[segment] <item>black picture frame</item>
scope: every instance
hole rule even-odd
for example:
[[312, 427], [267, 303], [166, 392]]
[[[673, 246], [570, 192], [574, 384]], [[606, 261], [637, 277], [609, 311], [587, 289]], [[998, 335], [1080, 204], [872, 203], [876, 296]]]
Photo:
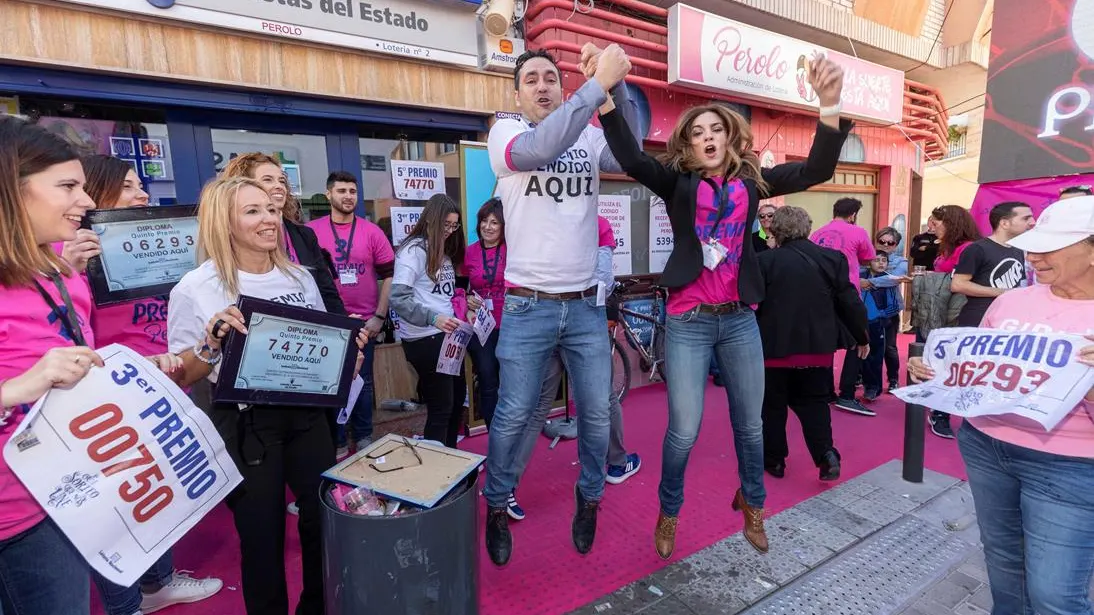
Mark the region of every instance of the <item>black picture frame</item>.
[[340, 378], [336, 392], [319, 393], [242, 388], [237, 383], [248, 337], [232, 328], [222, 345], [223, 353], [219, 373], [212, 397], [217, 402], [265, 405], [342, 408], [346, 406], [351, 386], [356, 374], [354, 370], [358, 350], [357, 337], [365, 322], [356, 318], [278, 303], [242, 295], [236, 305], [244, 317], [245, 325], [251, 330], [255, 314], [290, 320], [303, 326], [312, 325], [346, 330], [347, 343], [341, 366]]
[[[96, 306], [104, 306], [142, 299], [167, 295], [186, 272], [151, 285], [116, 290], [112, 290], [101, 255], [89, 259], [87, 267], [87, 275], [93, 298]], [[97, 210], [89, 211], [82, 221], [81, 228], [93, 230], [95, 225], [146, 223], [150, 225], [170, 220], [196, 219], [198, 205], [177, 205], [175, 206], [139, 207]], [[196, 225], [192, 237], [193, 245], [185, 245], [194, 249], [195, 261], [190, 271], [198, 266], [196, 249], [197, 239]], [[155, 246], [156, 241], [153, 237], [151, 249], [159, 251]], [[165, 249], [171, 250], [169, 241]]]

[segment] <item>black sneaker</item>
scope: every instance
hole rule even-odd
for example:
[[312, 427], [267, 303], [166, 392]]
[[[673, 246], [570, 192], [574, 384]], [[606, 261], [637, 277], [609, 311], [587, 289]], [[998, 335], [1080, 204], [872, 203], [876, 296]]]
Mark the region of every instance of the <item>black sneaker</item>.
[[508, 515], [506, 507], [489, 507], [486, 522], [486, 548], [491, 561], [498, 566], [503, 566], [507, 564], [511, 556], [512, 550], [512, 536], [508, 526]]
[[785, 462], [779, 461], [780, 462], [769, 463], [765, 463], [765, 471], [775, 478], [784, 478], [785, 474], [786, 466]]
[[576, 511], [572, 524], [572, 539], [575, 547], [580, 554], [587, 554], [591, 549], [595, 539], [599, 502], [586, 501], [580, 491], [575, 484]]
[[876, 416], [876, 412], [868, 408], [858, 401], [854, 399], [839, 398], [834, 403], [835, 406], [840, 409], [865, 416]]
[[890, 392], [899, 388], [899, 383], [898, 379], [890, 379], [888, 383], [888, 388]]
[[824, 481], [834, 481], [839, 479], [841, 472], [841, 459], [839, 453], [833, 448], [826, 452], [823, 460], [819, 467], [819, 480]]
[[881, 390], [875, 390], [871, 389], [864, 392], [863, 398], [867, 401], [871, 402], [876, 401], [881, 394]]
[[932, 412], [930, 416], [931, 429], [932, 433], [939, 437], [947, 439], [953, 439], [955, 438], [950, 421], [950, 415], [943, 413], [936, 413]]

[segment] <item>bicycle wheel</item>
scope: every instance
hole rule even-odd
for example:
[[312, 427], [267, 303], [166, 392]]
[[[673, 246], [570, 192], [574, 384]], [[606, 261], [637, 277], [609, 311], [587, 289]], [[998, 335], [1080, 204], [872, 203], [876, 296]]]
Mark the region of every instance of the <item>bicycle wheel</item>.
[[664, 326], [656, 325], [655, 329], [656, 335], [652, 349], [652, 357], [654, 361], [656, 373], [662, 382], [666, 382], [665, 373], [666, 369], [665, 354], [665, 344], [666, 332]]
[[611, 339], [611, 346], [612, 361], [611, 366], [611, 391], [612, 399], [621, 403], [629, 390], [631, 379], [631, 368], [629, 360], [622, 346], [617, 339]]

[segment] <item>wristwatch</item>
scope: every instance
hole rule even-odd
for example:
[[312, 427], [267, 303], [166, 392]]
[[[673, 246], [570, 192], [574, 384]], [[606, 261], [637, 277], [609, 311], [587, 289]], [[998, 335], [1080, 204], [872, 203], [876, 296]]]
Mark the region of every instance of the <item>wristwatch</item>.
[[822, 117], [828, 117], [838, 115], [841, 113], [842, 107], [842, 100], [834, 105], [828, 106], [819, 106], [819, 115]]

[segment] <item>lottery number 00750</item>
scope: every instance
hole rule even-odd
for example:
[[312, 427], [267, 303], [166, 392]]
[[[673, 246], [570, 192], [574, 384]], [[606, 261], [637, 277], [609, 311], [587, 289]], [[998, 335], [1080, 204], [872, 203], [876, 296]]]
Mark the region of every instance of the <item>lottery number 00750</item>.
[[129, 426], [118, 426], [124, 416], [121, 409], [115, 404], [103, 404], [72, 419], [69, 425], [70, 432], [79, 440], [90, 440], [87, 449], [88, 457], [96, 463], [104, 464], [113, 460], [136, 446], [139, 457], [113, 464], [103, 468], [102, 475], [109, 476], [135, 467], [148, 466], [119, 486], [119, 495], [123, 501], [133, 504], [132, 517], [139, 523], [144, 523], [152, 519], [173, 500], [173, 491], [168, 485], [161, 485], [153, 489], [154, 483], [164, 480], [164, 473], [144, 444], [138, 444], [139, 437], [135, 429]]
[[985, 361], [978, 363], [973, 360], [960, 363], [955, 363], [950, 366], [949, 377], [943, 382], [944, 386], [961, 387], [990, 386], [1002, 392], [1012, 392], [1017, 390], [1023, 395], [1028, 394], [1049, 380], [1050, 374], [1040, 370], [1033, 370], [1026, 372], [1019, 366], [1005, 363], [1000, 364], [990, 361]]

